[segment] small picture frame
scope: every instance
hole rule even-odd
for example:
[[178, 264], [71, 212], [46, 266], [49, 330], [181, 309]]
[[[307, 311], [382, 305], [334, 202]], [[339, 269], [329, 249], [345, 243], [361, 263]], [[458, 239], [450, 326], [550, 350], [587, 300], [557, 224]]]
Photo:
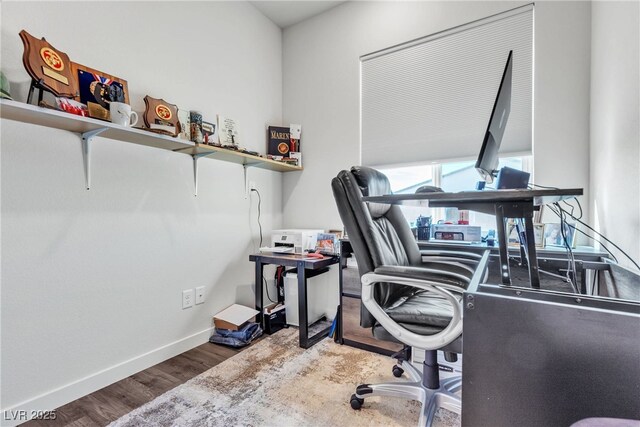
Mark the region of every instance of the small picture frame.
[[534, 236], [535, 244], [536, 248], [544, 248], [545, 246], [544, 232], [545, 228], [545, 224], [541, 223], [535, 223], [533, 224], [534, 230]]
[[507, 227], [507, 239], [508, 247], [520, 247], [520, 240], [517, 229], [516, 222], [510, 219], [508, 222]]
[[239, 143], [238, 130], [238, 121], [224, 116], [218, 115], [218, 139], [220, 144], [224, 147], [233, 147], [237, 148]]
[[[565, 243], [562, 232], [561, 225], [558, 223], [546, 223], [544, 226], [544, 242], [545, 246], [565, 247]], [[575, 224], [570, 224], [565, 222], [564, 230], [564, 234], [566, 238], [566, 244], [573, 249], [575, 246]]]
[[190, 110], [178, 109], [178, 118], [180, 125], [180, 133], [178, 134], [178, 138], [188, 141], [190, 141], [191, 137], [190, 114]]
[[317, 235], [316, 248], [315, 246], [316, 251], [326, 255], [334, 255], [338, 252], [337, 247], [338, 239], [336, 235], [331, 233], [320, 233]]
[[343, 230], [339, 229], [330, 229], [329, 228], [328, 233], [333, 234], [335, 235], [337, 239], [342, 239], [343, 237]]
[[[545, 248], [545, 236], [544, 232], [545, 228], [545, 224], [539, 223], [534, 223], [533, 225], [534, 239], [536, 248]], [[514, 221], [510, 220], [508, 224], [508, 247], [520, 247], [520, 240], [517, 231], [516, 223]], [[520, 229], [524, 230], [523, 228]]]
[[80, 102], [87, 105], [89, 117], [110, 121], [109, 103], [113, 101], [129, 104], [129, 94], [127, 81], [109, 74], [94, 69], [77, 63], [72, 62], [71, 67], [78, 80], [78, 89]]

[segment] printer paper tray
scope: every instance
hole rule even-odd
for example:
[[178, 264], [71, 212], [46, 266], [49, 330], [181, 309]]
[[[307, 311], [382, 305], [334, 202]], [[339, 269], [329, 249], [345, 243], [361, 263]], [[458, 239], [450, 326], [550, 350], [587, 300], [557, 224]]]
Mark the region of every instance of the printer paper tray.
[[294, 248], [292, 247], [287, 247], [279, 246], [277, 247], [262, 247], [258, 250], [261, 252], [284, 253], [294, 253]]

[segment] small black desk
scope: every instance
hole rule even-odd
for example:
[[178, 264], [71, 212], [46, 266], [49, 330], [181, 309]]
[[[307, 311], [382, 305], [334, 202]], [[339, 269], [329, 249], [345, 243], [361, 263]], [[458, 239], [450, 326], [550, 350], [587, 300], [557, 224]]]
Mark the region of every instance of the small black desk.
[[310, 258], [302, 255], [296, 255], [269, 253], [258, 253], [249, 256], [249, 260], [255, 263], [255, 307], [259, 312], [257, 319], [260, 324], [264, 327], [263, 320], [264, 306], [263, 301], [263, 267], [268, 264], [277, 265], [281, 265], [287, 267], [295, 267], [297, 270], [298, 292], [299, 322], [299, 345], [303, 348], [309, 348], [319, 341], [328, 334], [330, 327], [328, 327], [309, 338], [307, 311], [307, 279], [323, 272], [325, 268], [330, 266], [339, 262], [339, 257]]
[[455, 207], [459, 209], [470, 210], [495, 215], [497, 227], [502, 276], [502, 283], [507, 286], [511, 285], [508, 257], [506, 227], [506, 218], [523, 218], [525, 222], [526, 253], [528, 261], [530, 283], [532, 288], [540, 288], [538, 265], [533, 228], [533, 212], [543, 205], [583, 195], [583, 189], [542, 189], [538, 190], [520, 189], [516, 190], [506, 189], [504, 190], [466, 191], [449, 193], [441, 192], [414, 194], [394, 194], [379, 196], [363, 197], [362, 201], [390, 204], [397, 204], [420, 205], [425, 202], [431, 207]]

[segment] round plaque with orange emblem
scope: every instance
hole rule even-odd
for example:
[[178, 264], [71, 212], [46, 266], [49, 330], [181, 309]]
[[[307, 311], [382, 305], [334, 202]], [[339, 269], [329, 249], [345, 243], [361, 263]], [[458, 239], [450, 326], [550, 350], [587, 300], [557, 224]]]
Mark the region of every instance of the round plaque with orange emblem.
[[46, 64], [54, 70], [58, 72], [63, 71], [65, 67], [62, 59], [58, 53], [49, 47], [43, 47], [40, 51], [40, 55]]
[[155, 111], [157, 116], [161, 119], [165, 121], [169, 121], [172, 117], [172, 113], [169, 107], [163, 104], [161, 104], [156, 106]]
[[289, 144], [282, 142], [280, 143], [279, 143], [277, 147], [278, 151], [281, 155], [286, 156], [289, 152]]

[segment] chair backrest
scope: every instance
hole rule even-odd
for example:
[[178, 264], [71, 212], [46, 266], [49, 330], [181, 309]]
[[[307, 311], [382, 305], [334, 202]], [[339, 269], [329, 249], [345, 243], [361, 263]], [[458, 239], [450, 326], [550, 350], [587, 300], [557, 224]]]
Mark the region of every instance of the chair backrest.
[[[363, 196], [373, 196], [391, 194], [390, 184], [386, 176], [375, 169], [358, 165], [349, 171], [341, 171], [332, 181], [332, 188], [337, 207], [355, 255], [361, 276], [383, 265], [420, 265], [421, 257], [417, 243], [405, 218], [397, 205], [374, 203], [366, 203], [361, 200]], [[411, 288], [397, 285], [381, 284], [376, 290], [376, 300], [383, 305], [388, 301], [392, 301], [409, 292]], [[361, 326], [366, 327], [374, 326], [375, 320], [363, 307], [361, 311]]]

